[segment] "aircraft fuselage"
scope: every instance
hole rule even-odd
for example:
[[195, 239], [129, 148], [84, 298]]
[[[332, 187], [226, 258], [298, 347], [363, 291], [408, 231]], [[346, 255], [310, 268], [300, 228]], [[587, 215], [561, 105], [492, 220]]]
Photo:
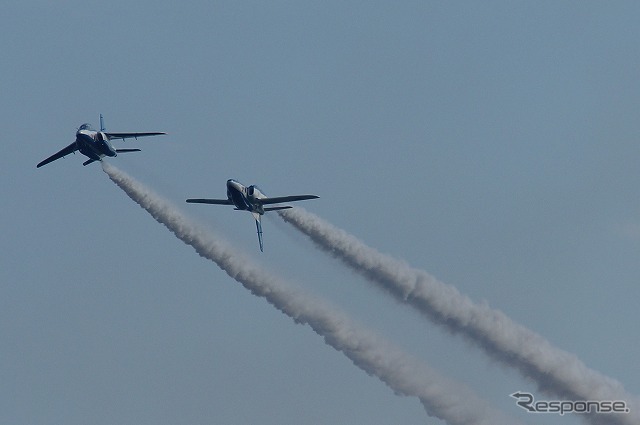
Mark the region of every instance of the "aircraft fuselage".
[[110, 142], [108, 137], [104, 132], [92, 130], [87, 124], [83, 124], [77, 132], [76, 135], [76, 143], [79, 151], [86, 156], [95, 161], [100, 161], [104, 156], [113, 157], [117, 156], [116, 150], [115, 150]]
[[230, 202], [239, 210], [244, 210], [263, 215], [265, 211], [261, 203], [256, 200], [266, 198], [266, 197], [255, 185], [245, 186], [238, 182], [230, 178], [227, 182], [227, 196]]

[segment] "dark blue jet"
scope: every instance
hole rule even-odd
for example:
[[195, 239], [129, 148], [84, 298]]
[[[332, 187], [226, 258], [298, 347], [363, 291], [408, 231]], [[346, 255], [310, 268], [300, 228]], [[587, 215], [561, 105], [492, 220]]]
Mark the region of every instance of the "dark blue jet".
[[264, 205], [269, 205], [304, 200], [320, 198], [315, 195], [295, 195], [279, 197], [267, 197], [257, 186], [253, 185], [247, 187], [235, 180], [229, 179], [227, 182], [227, 199], [204, 199], [200, 198], [194, 199], [187, 199], [186, 203], [197, 203], [227, 205], [234, 205], [236, 210], [242, 210], [251, 212], [256, 222], [256, 225], [260, 248], [263, 252], [263, 245], [261, 221], [261, 216], [267, 211], [281, 210], [292, 208], [291, 206], [284, 206], [264, 207]]
[[76, 140], [68, 146], [36, 165], [38, 168], [60, 158], [77, 151], [90, 158], [82, 164], [85, 166], [95, 161], [101, 161], [104, 156], [115, 157], [118, 153], [135, 152], [140, 151], [140, 149], [114, 149], [109, 140], [120, 139], [135, 138], [149, 136], [164, 135], [164, 132], [149, 132], [141, 133], [137, 132], [129, 133], [123, 133], [109, 132], [105, 131], [103, 116], [100, 114], [100, 130], [96, 131], [87, 123], [81, 125], [76, 133]]

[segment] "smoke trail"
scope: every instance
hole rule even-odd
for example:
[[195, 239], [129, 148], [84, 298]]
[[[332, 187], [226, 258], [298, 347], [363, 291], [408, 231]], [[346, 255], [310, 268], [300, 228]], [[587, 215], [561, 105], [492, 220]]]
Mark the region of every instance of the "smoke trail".
[[[411, 267], [405, 263], [370, 248], [353, 236], [301, 208], [278, 212], [281, 217], [310, 238], [318, 246], [343, 262], [392, 295], [396, 300], [414, 307], [431, 320], [452, 332], [461, 334], [478, 345], [493, 358], [518, 370], [526, 377], [534, 380], [541, 390], [573, 400], [623, 400], [637, 405], [637, 399], [627, 393], [619, 382], [590, 369], [574, 355], [554, 347], [543, 337], [513, 321], [502, 312], [492, 309], [488, 305], [475, 303], [452, 286], [440, 282], [426, 272]], [[640, 423], [637, 407], [625, 415], [591, 415], [587, 419], [593, 423]]]
[[255, 295], [265, 298], [269, 303], [298, 323], [307, 324], [330, 346], [346, 355], [354, 364], [369, 374], [377, 377], [398, 394], [418, 397], [429, 415], [438, 417], [452, 425], [480, 425], [513, 424], [514, 422], [490, 408], [466, 387], [439, 376], [436, 372], [392, 346], [371, 332], [354, 324], [348, 317], [317, 299], [289, 288], [286, 283], [243, 258], [223, 242], [213, 237], [188, 219], [174, 206], [154, 193], [143, 185], [116, 168], [103, 162], [103, 168], [113, 182], [121, 188], [132, 199], [185, 243], [192, 246], [200, 256], [213, 261], [223, 270]]

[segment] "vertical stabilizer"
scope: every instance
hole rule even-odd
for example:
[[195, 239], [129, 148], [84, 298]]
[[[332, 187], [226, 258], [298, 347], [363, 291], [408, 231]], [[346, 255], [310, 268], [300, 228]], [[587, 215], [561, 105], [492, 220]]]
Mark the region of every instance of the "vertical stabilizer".
[[105, 131], [104, 121], [103, 116], [104, 115], [100, 114], [100, 132]]
[[256, 222], [256, 226], [259, 243], [260, 249], [262, 253], [263, 251], [263, 244], [261, 220], [261, 215], [257, 213], [251, 213], [254, 217]]

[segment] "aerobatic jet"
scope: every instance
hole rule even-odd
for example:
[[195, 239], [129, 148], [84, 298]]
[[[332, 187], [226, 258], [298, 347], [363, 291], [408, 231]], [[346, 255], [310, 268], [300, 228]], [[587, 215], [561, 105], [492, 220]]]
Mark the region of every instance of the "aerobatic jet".
[[188, 203], [198, 203], [224, 205], [233, 205], [235, 210], [250, 211], [256, 222], [256, 226], [260, 249], [263, 252], [263, 243], [262, 234], [261, 217], [265, 212], [270, 211], [288, 209], [293, 207], [287, 205], [281, 206], [265, 207], [265, 205], [269, 205], [320, 198], [315, 195], [294, 195], [278, 197], [267, 197], [257, 186], [253, 185], [247, 187], [235, 180], [229, 179], [227, 182], [227, 199], [212, 199], [194, 198], [185, 200]]
[[164, 135], [164, 132], [132, 132], [128, 133], [120, 132], [106, 132], [104, 125], [104, 120], [102, 115], [100, 115], [100, 130], [96, 131], [87, 123], [81, 125], [76, 132], [76, 140], [72, 143], [60, 151], [37, 164], [37, 168], [77, 151], [90, 158], [82, 164], [87, 165], [96, 161], [101, 161], [104, 156], [115, 157], [118, 153], [137, 152], [141, 149], [115, 149], [110, 142], [113, 139], [120, 139], [135, 138], [149, 136]]

